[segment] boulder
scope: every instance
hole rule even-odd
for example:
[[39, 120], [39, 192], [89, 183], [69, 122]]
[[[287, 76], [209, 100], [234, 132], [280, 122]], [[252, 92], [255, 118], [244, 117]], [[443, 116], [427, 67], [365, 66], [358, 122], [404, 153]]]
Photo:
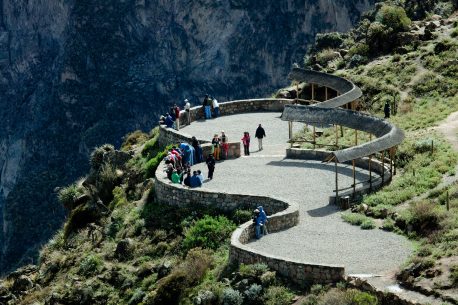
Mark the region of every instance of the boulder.
[[28, 276], [22, 275], [21, 275], [13, 282], [12, 289], [13, 292], [18, 292], [20, 293], [25, 292], [33, 288], [34, 285], [32, 281]]
[[123, 261], [130, 259], [132, 256], [133, 248], [133, 244], [131, 239], [127, 238], [122, 240], [118, 242], [115, 252], [115, 256], [118, 260]]
[[172, 264], [170, 261], [166, 261], [161, 264], [155, 267], [154, 270], [158, 275], [158, 279], [160, 279], [168, 275], [172, 270]]

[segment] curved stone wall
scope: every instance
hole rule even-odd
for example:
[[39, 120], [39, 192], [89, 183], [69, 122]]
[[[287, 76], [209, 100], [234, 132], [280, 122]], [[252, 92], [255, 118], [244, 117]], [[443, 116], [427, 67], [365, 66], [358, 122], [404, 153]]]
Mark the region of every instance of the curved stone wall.
[[[270, 197], [216, 192], [203, 188], [190, 188], [170, 182], [162, 170], [166, 163], [162, 161], [156, 172], [155, 185], [155, 195], [158, 203], [181, 207], [189, 205], [202, 205], [211, 206], [226, 212], [242, 208], [247, 209], [254, 209], [259, 206], [263, 206], [269, 216], [268, 224], [269, 232], [272, 233], [296, 226], [299, 222], [299, 214], [298, 207], [280, 199]], [[238, 227], [231, 236], [230, 259], [239, 263], [249, 264], [258, 263], [264, 263], [281, 275], [300, 285], [311, 283], [330, 283], [342, 280], [344, 276], [344, 266], [326, 265], [292, 261], [253, 250], [246, 245], [254, 236], [255, 229], [253, 223], [248, 222]]]
[[[156, 197], [159, 203], [181, 206], [196, 204], [205, 205], [210, 205], [225, 211], [230, 211], [240, 208], [254, 209], [261, 204], [264, 208], [269, 215], [269, 229], [270, 233], [291, 228], [299, 223], [299, 212], [297, 207], [279, 199], [268, 197], [238, 194], [218, 193], [204, 188], [196, 189], [190, 189], [181, 185], [171, 183], [161, 171], [164, 166], [163, 161], [156, 172], [156, 181], [155, 185]], [[300, 285], [312, 283], [328, 283], [340, 281], [344, 278], [344, 267], [335, 265], [324, 265], [287, 260], [251, 249], [246, 244], [254, 238], [254, 225], [250, 221], [236, 228], [231, 238], [230, 259], [239, 263], [251, 264], [256, 263], [264, 263], [281, 275]], [[323, 73], [298, 69], [294, 69], [290, 75], [294, 79], [317, 84], [328, 87], [338, 92], [338, 96], [321, 104], [317, 107], [307, 107], [298, 114], [310, 112], [315, 120], [320, 117], [318, 113], [325, 111], [345, 117], [351, 116], [352, 120], [360, 114], [342, 110], [326, 109], [339, 107], [358, 99], [362, 94], [361, 90], [351, 82], [341, 78]], [[286, 108], [297, 107], [289, 105], [292, 101], [288, 99], [251, 99], [220, 103], [220, 114], [225, 115], [261, 111], [280, 112]], [[346, 152], [338, 157], [338, 152], [328, 152], [287, 149], [287, 158], [312, 159], [324, 160], [332, 154], [342, 161], [355, 160], [357, 167], [369, 168], [369, 160], [361, 157], [373, 154], [378, 151], [371, 151], [381, 146], [370, 146], [371, 142], [361, 145], [365, 148], [358, 150], [358, 157], [347, 159], [357, 155]], [[159, 140], [160, 144], [178, 143], [183, 141], [190, 142], [192, 137], [161, 126]], [[403, 136], [402, 131], [393, 129], [391, 124], [385, 122], [386, 127], [380, 135], [379, 125], [374, 132], [381, 137], [375, 141], [386, 141], [385, 134], [389, 140], [382, 145], [402, 142]], [[372, 159], [370, 169], [387, 179], [373, 183], [373, 189], [388, 183], [391, 179], [390, 171], [379, 162]], [[203, 119], [203, 110], [200, 105], [190, 110], [191, 121]], [[230, 143], [231, 147], [230, 157], [240, 157], [240, 143]], [[302, 120], [295, 112], [290, 112], [281, 117], [286, 120]], [[210, 145], [207, 140], [199, 139], [206, 154], [209, 153]], [[343, 118], [333, 118], [328, 114], [329, 124], [338, 121], [347, 126]], [[185, 126], [187, 118], [182, 110], [180, 118], [180, 125]], [[367, 192], [367, 188], [359, 188], [360, 193]], [[354, 119], [353, 126], [359, 128], [358, 122]], [[339, 197], [346, 196], [344, 191]], [[369, 154], [360, 155], [363, 151]]]
[[289, 77], [296, 81], [312, 83], [331, 88], [341, 94], [336, 97], [311, 106], [306, 106], [290, 105], [286, 106], [282, 115], [282, 120], [302, 122], [312, 124], [334, 124], [341, 125], [373, 134], [377, 137], [375, 140], [353, 147], [336, 151], [333, 153], [338, 162], [344, 162], [364, 157], [396, 146], [403, 142], [404, 136], [403, 131], [387, 121], [357, 112], [338, 108], [354, 101], [363, 95], [361, 90], [350, 81], [330, 74], [305, 69], [295, 68], [291, 72]]

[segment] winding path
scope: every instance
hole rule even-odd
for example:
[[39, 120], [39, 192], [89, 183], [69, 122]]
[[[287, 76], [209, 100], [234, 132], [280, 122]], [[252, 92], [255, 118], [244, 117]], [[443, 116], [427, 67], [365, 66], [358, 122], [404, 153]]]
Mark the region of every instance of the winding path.
[[[365, 231], [356, 226], [352, 226], [342, 221], [337, 207], [328, 204], [329, 198], [333, 194], [335, 174], [334, 165], [313, 161], [284, 159], [288, 136], [288, 123], [280, 120], [280, 113], [250, 113], [223, 117], [216, 119], [196, 122], [182, 129], [184, 133], [195, 135], [203, 139], [211, 139], [214, 133], [220, 133], [223, 129], [231, 140], [240, 139], [244, 131], [249, 131], [252, 135], [259, 122], [266, 128], [267, 137], [264, 141], [264, 150], [257, 152], [257, 141], [253, 138], [250, 156], [218, 163], [214, 179], [205, 183], [204, 188], [214, 191], [279, 197], [289, 202], [293, 202], [299, 205], [300, 221], [299, 225], [287, 230], [267, 235], [258, 241], [252, 242], [247, 245], [255, 250], [291, 260], [320, 264], [343, 265], [348, 274], [372, 274], [381, 275], [391, 272], [402, 264], [410, 255], [412, 246], [404, 237], [379, 230]], [[339, 170], [341, 184], [349, 186], [352, 182], [352, 172], [350, 167], [341, 164]], [[357, 181], [366, 180], [368, 173], [360, 168], [357, 174]], [[206, 169], [202, 164], [195, 167], [200, 168], [206, 174]], [[296, 128], [302, 127], [295, 123]]]

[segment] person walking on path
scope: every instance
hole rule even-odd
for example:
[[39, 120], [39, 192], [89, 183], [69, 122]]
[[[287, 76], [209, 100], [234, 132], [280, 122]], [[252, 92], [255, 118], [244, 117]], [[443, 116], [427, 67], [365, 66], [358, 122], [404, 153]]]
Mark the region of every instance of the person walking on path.
[[221, 141], [217, 134], [215, 134], [212, 140], [213, 150], [214, 158], [219, 161], [220, 157], [220, 147]]
[[247, 156], [250, 154], [249, 149], [250, 141], [250, 137], [248, 132], [244, 132], [244, 135], [242, 139], [241, 140], [243, 144], [244, 148], [244, 155]]
[[212, 104], [214, 112], [214, 116], [216, 119], [219, 115], [219, 104], [217, 100], [213, 96], [212, 103]]
[[221, 134], [221, 140], [222, 154], [222, 158], [227, 159], [228, 159], [228, 152], [229, 146], [228, 141], [228, 137], [226, 136], [224, 131], [222, 131]]
[[190, 113], [191, 105], [188, 99], [185, 99], [184, 102], [185, 103], [184, 108], [186, 116], [185, 121], [189, 126], [191, 123], [191, 117]]
[[212, 102], [208, 94], [206, 94], [204, 99], [203, 104], [205, 114], [205, 118], [207, 119], [211, 119], [211, 106]]
[[206, 160], [206, 162], [208, 169], [208, 179], [212, 180], [213, 179], [213, 175], [215, 168], [216, 162], [213, 155], [211, 154], [209, 154]]
[[265, 131], [261, 125], [260, 123], [258, 127], [256, 130], [255, 137], [258, 138], [258, 149], [259, 151], [263, 150], [262, 139], [267, 136], [266, 135]]

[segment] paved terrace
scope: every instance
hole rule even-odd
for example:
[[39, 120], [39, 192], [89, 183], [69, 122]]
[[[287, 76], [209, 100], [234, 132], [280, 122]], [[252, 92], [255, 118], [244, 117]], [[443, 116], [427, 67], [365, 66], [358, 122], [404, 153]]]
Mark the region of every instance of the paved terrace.
[[[338, 208], [328, 204], [329, 198], [333, 193], [335, 179], [334, 164], [325, 164], [315, 161], [289, 160], [285, 158], [288, 135], [288, 123], [280, 120], [281, 113], [250, 113], [238, 115], [226, 116], [211, 120], [194, 122], [189, 126], [182, 128], [183, 133], [196, 136], [201, 139], [211, 139], [214, 133], [220, 134], [223, 129], [232, 141], [241, 139], [244, 131], [248, 131], [252, 137], [251, 146], [252, 155], [234, 160], [218, 162], [213, 180], [205, 183], [204, 188], [219, 192], [259, 195], [270, 195], [299, 204], [300, 225], [287, 230], [267, 235], [260, 240], [251, 242], [247, 245], [257, 250], [288, 259], [320, 264], [344, 265], [347, 274], [364, 274], [387, 275], [398, 268], [411, 254], [412, 246], [408, 240], [401, 236], [376, 229], [372, 230], [362, 230], [358, 227], [342, 222]], [[350, 166], [339, 164], [339, 186], [350, 186], [352, 182], [352, 170]], [[257, 151], [257, 141], [254, 137], [255, 130], [260, 122], [265, 129], [268, 137], [264, 139], [264, 151]], [[368, 180], [368, 171], [357, 169], [357, 181]], [[192, 168], [202, 170], [205, 176], [208, 171], [203, 163]], [[295, 130], [303, 126], [295, 123]]]

